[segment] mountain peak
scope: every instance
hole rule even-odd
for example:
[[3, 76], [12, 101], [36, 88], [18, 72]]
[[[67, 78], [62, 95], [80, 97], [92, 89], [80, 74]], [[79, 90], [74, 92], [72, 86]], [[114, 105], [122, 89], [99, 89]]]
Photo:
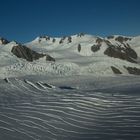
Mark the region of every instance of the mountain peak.
[[2, 37], [0, 37], [0, 45], [5, 45], [9, 43], [10, 42], [6, 39]]

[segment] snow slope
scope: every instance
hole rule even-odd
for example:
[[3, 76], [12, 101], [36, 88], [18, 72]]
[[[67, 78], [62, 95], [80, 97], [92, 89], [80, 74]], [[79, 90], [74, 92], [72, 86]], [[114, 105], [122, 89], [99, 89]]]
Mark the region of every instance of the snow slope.
[[[105, 75], [114, 75], [114, 70], [113, 72], [112, 67], [118, 70], [120, 74], [127, 75], [130, 73], [126, 68], [128, 67], [137, 68], [139, 74], [140, 64], [139, 66], [140, 48], [140, 37], [133, 37], [115, 36], [103, 38], [90, 35], [82, 34], [78, 34], [76, 35], [59, 38], [54, 38], [46, 36], [38, 37], [34, 40], [30, 42], [24, 44], [30, 49], [40, 53], [46, 53], [53, 57], [57, 61], [53, 62], [46, 61], [44, 57], [32, 62], [29, 62], [21, 58], [17, 58], [11, 51], [13, 46], [18, 45], [14, 41], [9, 43], [0, 45], [0, 77], [5, 78], [3, 77], [8, 77], [28, 75], [44, 75], [48, 74], [57, 75], [96, 75], [100, 76]], [[125, 45], [129, 44], [133, 50], [135, 50], [139, 58], [133, 60], [139, 63], [133, 63], [126, 60], [120, 59], [121, 58], [110, 57], [103, 52], [110, 47], [110, 44], [113, 45], [113, 49], [119, 46], [121, 50], [121, 55], [127, 47]]]
[[[60, 38], [53, 38], [49, 37], [49, 41], [44, 38], [46, 37], [42, 38], [39, 37], [34, 40], [33, 41], [26, 44], [27, 45], [34, 50], [40, 52], [46, 52], [48, 53], [56, 59], [56, 63], [58, 62], [63, 63], [67, 62], [68, 63], [75, 63], [80, 70], [78, 70], [80, 75], [81, 74], [87, 74], [85, 73], [91, 74], [89, 73], [101, 75], [104, 74], [104, 75], [108, 74], [112, 75], [113, 73], [110, 67], [113, 66], [117, 68], [124, 74], [128, 74], [127, 70], [123, 67], [126, 66], [130, 66], [140, 68], [139, 64], [130, 63], [130, 62], [122, 60], [117, 58], [109, 57], [104, 54], [104, 51], [108, 48], [108, 44], [105, 43], [107, 42], [98, 42], [104, 38], [97, 37], [90, 35], [84, 35], [80, 36], [76, 35], [72, 35], [74, 36]], [[139, 45], [140, 41], [140, 37], [135, 37], [130, 40], [132, 41], [128, 40], [122, 43], [129, 44], [130, 44], [131, 48], [135, 50], [137, 53], [139, 59], [140, 55]], [[106, 40], [111, 42], [111, 44], [116, 45], [122, 45], [121, 48], [125, 47], [120, 42], [115, 40], [115, 38], [120, 37], [116, 35], [111, 39], [105, 38]], [[98, 51], [94, 52], [91, 50], [91, 46], [96, 45], [101, 44], [100, 48]], [[71, 38], [71, 42], [68, 41], [68, 38]], [[63, 38], [63, 42], [61, 44], [60, 42]], [[51, 40], [55, 39], [55, 43]], [[78, 48], [78, 47], [80, 43], [80, 47], [78, 51]], [[124, 36], [120, 36], [123, 37], [124, 39]]]
[[[33, 50], [39, 52], [46, 53], [55, 58], [55, 61], [46, 61], [45, 57], [32, 61], [17, 57], [11, 51], [14, 46], [18, 47], [16, 42], [6, 42], [0, 44], [0, 140], [139, 140], [140, 136], [140, 88], [139, 84], [140, 80], [139, 76], [130, 75], [125, 67], [140, 68], [139, 61], [139, 37], [135, 37], [130, 40], [125, 37], [114, 36], [111, 38], [101, 38], [89, 35], [78, 34], [70, 37], [57, 38], [43, 37], [39, 37], [32, 41], [24, 44]], [[112, 53], [117, 52], [123, 59], [108, 56], [103, 53], [111, 46], [114, 49]], [[123, 73], [121, 74], [114, 74], [112, 67], [117, 69]], [[136, 58], [134, 51], [128, 47], [127, 43], [137, 52], [138, 58]], [[131, 59], [126, 60], [123, 56], [126, 50], [126, 53]], [[133, 63], [127, 60], [134, 60]], [[138, 71], [137, 68], [131, 71]]]

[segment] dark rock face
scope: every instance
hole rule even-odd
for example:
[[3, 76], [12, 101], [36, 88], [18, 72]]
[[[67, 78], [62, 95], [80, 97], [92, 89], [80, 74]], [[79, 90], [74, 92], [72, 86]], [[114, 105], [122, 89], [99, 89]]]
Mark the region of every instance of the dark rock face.
[[53, 44], [56, 40], [54, 37], [52, 40]]
[[139, 69], [135, 67], [128, 67], [124, 66], [125, 70], [126, 68], [129, 74], [140, 75], [140, 69]]
[[78, 44], [78, 52], [82, 51], [81, 50], [81, 44]]
[[113, 46], [109, 40], [104, 40], [105, 43], [109, 46]]
[[110, 56], [111, 57], [118, 58], [124, 60], [126, 60], [133, 63], [136, 63], [137, 55], [137, 54], [134, 50], [130, 48], [130, 46], [125, 45], [127, 44], [123, 44], [124, 46], [123, 47], [119, 46], [115, 46], [111, 44], [107, 44], [109, 47], [105, 50], [104, 54]]
[[70, 35], [68, 38], [68, 43], [71, 43], [72, 41], [72, 37]]
[[49, 36], [40, 36], [39, 39], [39, 44], [43, 38], [44, 39], [47, 41], [51, 39], [50, 38]]
[[65, 38], [66, 39], [65, 35], [64, 37], [60, 39], [59, 44], [65, 43], [64, 42]]
[[63, 42], [62, 38], [59, 42], [59, 44], [62, 44]]
[[64, 42], [64, 40], [67, 39], [67, 43], [71, 43], [72, 41], [72, 37], [70, 36], [66, 37], [65, 35], [64, 37], [60, 39], [59, 44], [65, 43]]
[[53, 58], [48, 55], [44, 54], [42, 54], [38, 53], [30, 49], [23, 45], [19, 44], [17, 46], [13, 46], [12, 50], [10, 51], [19, 58], [22, 58], [28, 60], [26, 61], [30, 61], [33, 62], [31, 61], [36, 60], [45, 56], [46, 56], [46, 60], [51, 61], [52, 59]]
[[122, 72], [120, 70], [113, 66], [111, 66], [112, 71], [116, 74], [122, 74]]
[[31, 61], [36, 60], [40, 58], [45, 56], [45, 54], [40, 54], [34, 51], [33, 51], [25, 46], [21, 45], [16, 45], [18, 46], [13, 46], [12, 50], [11, 51], [13, 54], [20, 58], [26, 59], [27, 61]]
[[115, 38], [115, 40], [120, 42], [121, 43], [125, 42], [129, 40], [131, 40], [131, 38], [119, 36]]
[[49, 55], [46, 55], [46, 61], [51, 61], [55, 62], [55, 59]]
[[3, 38], [0, 38], [0, 41], [2, 45], [5, 45], [9, 43], [9, 41]]
[[81, 37], [85, 35], [84, 33], [81, 33], [77, 34], [77, 37]]
[[50, 38], [49, 36], [41, 36], [38, 38], [42, 39], [46, 39], [46, 41], [51, 39]]
[[91, 51], [96, 52], [99, 50], [100, 50], [101, 44], [99, 44], [91, 46]]
[[91, 50], [92, 52], [96, 52], [99, 51], [102, 44], [103, 41], [104, 43], [104, 39], [102, 39], [98, 37], [96, 40], [96, 43], [98, 44], [96, 44], [92, 46], [91, 45]]
[[98, 37], [96, 40], [96, 43], [101, 44], [104, 40]]
[[107, 39], [113, 39], [115, 37], [113, 36], [108, 36]]

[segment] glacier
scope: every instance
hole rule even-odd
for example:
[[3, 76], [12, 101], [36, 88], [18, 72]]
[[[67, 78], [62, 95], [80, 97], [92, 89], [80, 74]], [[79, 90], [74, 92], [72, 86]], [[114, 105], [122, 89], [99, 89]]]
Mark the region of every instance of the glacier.
[[[5, 39], [0, 39], [0, 140], [140, 140], [140, 134], [140, 77], [139, 79], [140, 71], [140, 36], [134, 37], [128, 37], [116, 35], [103, 38], [81, 33], [76, 35], [61, 38], [45, 36], [41, 36], [30, 42], [23, 44], [18, 43], [14, 41], [9, 41]], [[36, 59], [28, 59], [32, 61], [25, 60], [26, 56], [30, 57], [29, 52], [31, 53], [31, 57], [36, 58], [36, 56], [34, 55], [43, 54], [43, 57]], [[30, 49], [19, 49], [22, 45]], [[16, 46], [15, 54], [10, 50]], [[109, 48], [108, 54], [103, 53]], [[51, 60], [46, 56], [51, 56]]]

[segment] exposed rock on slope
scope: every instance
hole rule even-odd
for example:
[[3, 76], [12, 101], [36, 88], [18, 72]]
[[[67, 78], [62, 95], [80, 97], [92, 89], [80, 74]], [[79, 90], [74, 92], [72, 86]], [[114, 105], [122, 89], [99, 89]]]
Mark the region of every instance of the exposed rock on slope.
[[5, 45], [9, 43], [9, 41], [8, 40], [4, 38], [0, 38], [0, 45]]
[[115, 37], [113, 36], [108, 36], [107, 39], [113, 39]]
[[41, 36], [39, 37], [39, 41], [40, 43], [42, 39], [45, 39], [46, 41], [51, 39], [50, 38], [49, 36]]
[[112, 71], [116, 74], [122, 74], [122, 72], [120, 70], [113, 66], [111, 66]]
[[111, 57], [118, 58], [124, 60], [126, 60], [133, 63], [136, 63], [137, 55], [137, 53], [131, 48], [130, 47], [127, 43], [127, 45], [123, 44], [122, 45], [124, 46], [118, 46], [120, 45], [116, 46], [112, 45], [113, 44], [108, 44], [109, 47], [105, 50], [104, 54], [110, 56]]
[[84, 33], [81, 33], [77, 34], [77, 37], [81, 37], [85, 35]]
[[136, 68], [140, 68], [139, 62], [140, 52], [140, 45], [139, 41], [140, 37], [129, 37], [117, 35], [109, 36], [104, 38], [85, 34], [81, 33], [71, 36], [66, 36], [59, 38], [60, 37], [53, 38], [55, 37], [50, 37], [50, 41], [49, 39], [43, 39], [46, 37], [40, 38], [42, 43], [38, 43], [38, 40], [36, 39], [31, 42], [27, 43], [27, 45], [32, 46], [32, 49], [38, 52], [45, 52], [54, 55], [57, 60], [57, 62], [63, 63], [68, 62], [76, 64], [80, 69], [82, 71], [81, 73], [85, 71], [89, 71], [94, 74], [99, 73], [103, 74], [110, 73], [112, 74], [112, 70], [114, 74], [126, 74], [131, 73], [123, 66], [129, 67], [129, 66], [133, 68], [136, 67]]
[[125, 42], [129, 40], [131, 40], [131, 38], [127, 37], [119, 36], [115, 38], [115, 40], [120, 42], [121, 43]]
[[115, 39], [115, 41], [117, 41], [121, 43], [125, 42], [129, 40], [129, 41], [133, 38], [121, 36], [114, 37], [116, 36], [108, 36], [107, 39]]
[[55, 61], [55, 59], [50, 56], [45, 54], [41, 54], [34, 51], [30, 49], [23, 45], [19, 44], [17, 46], [13, 46], [13, 47], [11, 51], [13, 54], [20, 58], [26, 59], [27, 61], [31, 61], [36, 60], [45, 56], [46, 56], [46, 60], [49, 61]]
[[125, 70], [126, 68], [129, 74], [140, 75], [140, 69], [139, 69], [135, 67], [128, 67], [124, 66]]
[[55, 59], [49, 55], [46, 55], [46, 61], [51, 61], [55, 62]]
[[71, 43], [72, 41], [72, 37], [70, 36], [67, 37], [65, 36], [61, 38], [59, 42], [59, 44], [65, 43], [63, 42], [66, 41], [67, 43]]
[[[131, 38], [119, 36], [115, 38], [113, 37], [115, 36], [110, 36], [108, 37], [106, 38], [108, 39], [103, 39], [98, 37], [96, 40], [96, 45], [95, 43], [92, 47], [91, 45], [91, 51], [95, 53], [96, 52], [102, 49], [101, 47], [103, 46], [103, 43], [106, 44], [107, 48], [104, 52], [104, 54], [109, 56], [110, 57], [118, 58], [124, 60], [134, 63], [138, 62], [137, 61], [137, 57], [138, 59], [137, 53], [133, 50], [135, 49], [132, 49], [128, 43], [125, 42], [132, 39]], [[113, 44], [112, 41], [108, 40], [109, 39], [114, 39], [116, 42], [116, 44]]]
[[81, 50], [81, 46], [82, 45], [78, 44], [78, 52], [82, 51]]
[[[140, 75], [140, 36], [136, 37], [130, 37], [120, 36], [116, 35], [104, 38], [84, 34], [80, 34], [71, 36], [57, 37], [42, 36], [38, 37], [34, 40], [23, 45], [19, 43], [13, 41], [8, 43], [7, 39], [1, 39], [0, 50], [0, 58], [1, 62], [0, 63], [1, 75], [13, 75], [14, 72], [15, 75], [34, 74], [44, 74], [48, 73], [52, 74], [69, 75], [84, 74], [103, 75], [122, 74], [127, 74], [125, 75], [131, 74]], [[58, 61], [55, 63], [49, 63], [48, 62], [46, 66], [46, 61], [51, 61], [55, 62], [55, 58]], [[34, 61], [33, 63], [30, 63], [17, 58], [22, 58], [30, 62]], [[35, 62], [37, 59], [41, 59]], [[12, 52], [15, 56], [10, 53]]]
[[99, 44], [91, 46], [91, 50], [94, 52], [98, 52], [96, 51], [100, 50], [101, 45]]
[[100, 44], [105, 40], [98, 37], [96, 40], [96, 43]]

